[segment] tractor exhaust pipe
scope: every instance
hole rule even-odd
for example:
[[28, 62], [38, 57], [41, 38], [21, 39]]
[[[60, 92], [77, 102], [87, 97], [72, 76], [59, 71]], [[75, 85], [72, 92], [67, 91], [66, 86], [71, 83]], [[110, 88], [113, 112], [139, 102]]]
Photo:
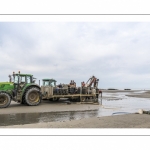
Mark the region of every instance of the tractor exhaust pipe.
[[40, 79], [39, 81], [39, 87], [40, 85]]
[[9, 82], [13, 82], [12, 81], [11, 75], [7, 76], [9, 77]]

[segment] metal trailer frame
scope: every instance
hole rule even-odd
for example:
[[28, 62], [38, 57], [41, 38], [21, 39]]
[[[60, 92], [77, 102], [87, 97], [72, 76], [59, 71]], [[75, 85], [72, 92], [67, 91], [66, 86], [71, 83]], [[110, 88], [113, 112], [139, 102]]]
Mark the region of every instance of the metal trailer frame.
[[[64, 87], [56, 85], [56, 82], [58, 82], [54, 79], [43, 79], [43, 86], [41, 86], [42, 99], [52, 100], [53, 101], [57, 101], [61, 98], [69, 98], [70, 100], [71, 101], [85, 103], [98, 103], [99, 96], [101, 93], [101, 105], [102, 103], [102, 90], [101, 92], [98, 88], [98, 83], [99, 79], [98, 79], [94, 76], [93, 76], [86, 82], [87, 83], [83, 85], [83, 82], [81, 82], [81, 86], [75, 89], [79, 89], [79, 91], [77, 92], [70, 92], [70, 86], [74, 88], [77, 86], [75, 84], [75, 86], [71, 84], [69, 85], [68, 84], [64, 84]], [[61, 90], [60, 89], [68, 91], [69, 89], [69, 92], [61, 92]], [[56, 92], [55, 90], [56, 88]]]
[[[71, 101], [75, 100], [75, 102], [86, 103], [98, 103], [98, 101], [100, 93], [96, 93], [96, 90], [94, 94], [89, 94], [89, 92], [90, 86], [88, 89], [88, 93], [86, 94], [82, 94], [82, 85], [80, 88], [80, 94], [72, 94], [62, 95], [64, 94], [60, 95], [61, 94], [57, 95], [55, 95], [51, 92], [53, 91], [53, 90], [52, 86], [51, 89], [50, 88], [49, 86], [46, 87], [50, 89], [48, 90], [52, 90], [50, 93], [51, 93], [53, 94], [47, 95], [43, 95], [42, 99], [52, 100], [56, 101], [61, 98], [69, 98], [73, 100]], [[102, 91], [101, 93], [101, 99], [102, 97]], [[102, 103], [102, 98], [101, 100], [101, 105]]]

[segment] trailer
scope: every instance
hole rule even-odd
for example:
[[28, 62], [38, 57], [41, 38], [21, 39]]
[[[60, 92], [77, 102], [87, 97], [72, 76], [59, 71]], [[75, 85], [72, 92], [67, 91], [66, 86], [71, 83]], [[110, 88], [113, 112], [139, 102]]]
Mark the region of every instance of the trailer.
[[98, 79], [94, 76], [92, 76], [86, 83], [82, 82], [80, 87], [76, 87], [76, 83], [72, 80], [71, 80], [70, 84], [62, 84], [56, 85], [56, 82], [58, 82], [54, 79], [42, 79], [43, 83], [41, 87], [42, 99], [44, 100], [57, 101], [61, 99], [62, 98], [66, 98], [73, 102], [90, 103], [98, 103], [98, 99], [100, 94], [100, 92], [102, 97], [102, 93], [98, 88], [98, 83], [99, 79]]

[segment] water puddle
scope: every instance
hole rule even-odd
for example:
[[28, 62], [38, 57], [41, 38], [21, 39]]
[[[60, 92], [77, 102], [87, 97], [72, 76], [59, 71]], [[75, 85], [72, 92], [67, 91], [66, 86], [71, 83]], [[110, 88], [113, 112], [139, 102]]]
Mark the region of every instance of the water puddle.
[[81, 111], [75, 112], [77, 111], [71, 112], [52, 112], [36, 113], [29, 113], [13, 114], [8, 114], [0, 115], [0, 126], [18, 125], [25, 124], [39, 123], [44, 122], [52, 122], [61, 121], [72, 120], [86, 118], [98, 116], [98, 110], [94, 110], [90, 111]]

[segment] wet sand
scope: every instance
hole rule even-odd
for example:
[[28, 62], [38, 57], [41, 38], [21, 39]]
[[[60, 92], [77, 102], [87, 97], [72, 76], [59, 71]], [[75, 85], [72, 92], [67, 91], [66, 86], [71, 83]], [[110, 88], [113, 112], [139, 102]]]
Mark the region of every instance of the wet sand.
[[[125, 95], [129, 97], [143, 98], [150, 98], [150, 90], [142, 90], [144, 91], [138, 90], [103, 90], [103, 93], [117, 93], [122, 92], [120, 93], [124, 92], [125, 94], [125, 92], [130, 93]], [[140, 93], [141, 92], [143, 93]]]
[[126, 96], [132, 97], [143, 98], [150, 98], [150, 91], [144, 91], [144, 93], [132, 94], [127, 94]]
[[57, 122], [53, 122], [30, 124], [21, 125], [7, 126], [1, 126], [1, 128], [150, 128], [150, 115], [145, 114], [139, 115], [141, 114], [127, 114], [125, 115], [121, 115], [102, 117], [96, 117], [86, 118], [79, 120], [73, 120]]
[[10, 114], [27, 113], [37, 113], [50, 112], [54, 112], [71, 111], [79, 111], [90, 110], [94, 110], [98, 109], [101, 105], [93, 104], [80, 104], [80, 102], [74, 103], [76, 102], [71, 102], [71, 104], [67, 104], [68, 101], [61, 100], [58, 102], [51, 102], [47, 100], [43, 101], [40, 105], [36, 106], [29, 106], [21, 104], [15, 103], [17, 102], [12, 102], [10, 106], [7, 108], [0, 109], [0, 114]]
[[[0, 128], [150, 128], [150, 115], [146, 114], [141, 114], [143, 115], [137, 114], [126, 114], [124, 115], [117, 115], [109, 116], [101, 117], [103, 116], [97, 117], [83, 118], [76, 120], [66, 120], [50, 122], [44, 122], [28, 124], [20, 125], [0, 126]], [[73, 103], [68, 105], [65, 101], [61, 101], [58, 103], [52, 103], [48, 101], [45, 101], [38, 106], [28, 106], [17, 104], [13, 102], [12, 103], [8, 108], [0, 110], [0, 114], [24, 113], [47, 112], [72, 111], [79, 111], [92, 110], [96, 110], [98, 109], [102, 106], [100, 105], [87, 104]], [[122, 90], [103, 90], [103, 93], [111, 93], [128, 92], [127, 96], [141, 98], [150, 98], [150, 91], [141, 91], [144, 93], [140, 93], [140, 91]], [[111, 99], [115, 98], [117, 97], [111, 96], [106, 96]], [[105, 96], [103, 96], [104, 100], [106, 98]]]

